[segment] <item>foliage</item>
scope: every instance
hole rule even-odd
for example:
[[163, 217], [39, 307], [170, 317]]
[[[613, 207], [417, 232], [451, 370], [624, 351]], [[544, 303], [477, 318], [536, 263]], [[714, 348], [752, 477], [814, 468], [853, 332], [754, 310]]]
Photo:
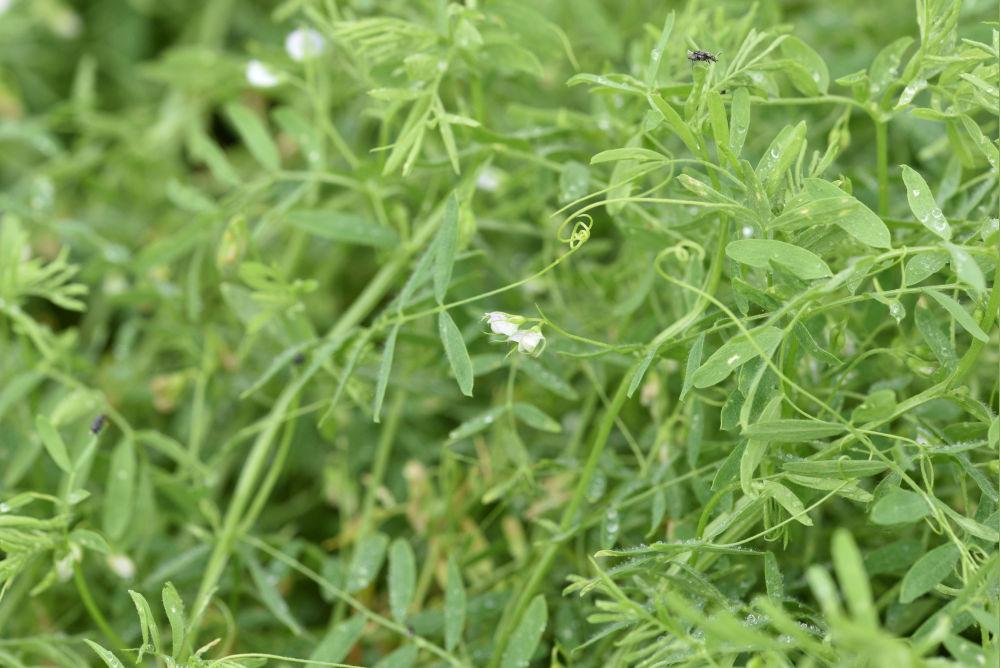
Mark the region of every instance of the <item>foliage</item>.
[[[996, 665], [1000, 605], [998, 143], [1000, 35], [994, 3], [951, 0], [875, 3], [675, 3], [584, 0], [192, 2], [17, 0], [0, 5], [0, 664], [14, 666], [525, 665], [582, 666]], [[695, 49], [718, 60], [688, 60]]]

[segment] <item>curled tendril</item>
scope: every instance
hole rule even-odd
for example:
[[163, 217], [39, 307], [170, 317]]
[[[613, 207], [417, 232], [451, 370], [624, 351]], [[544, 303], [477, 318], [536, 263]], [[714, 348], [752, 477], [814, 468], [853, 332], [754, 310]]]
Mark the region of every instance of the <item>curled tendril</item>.
[[706, 252], [702, 246], [696, 242], [686, 239], [682, 239], [676, 244], [661, 250], [656, 259], [655, 264], [658, 270], [662, 261], [668, 257], [673, 256], [677, 258], [679, 262], [686, 262], [689, 258], [689, 253], [693, 252], [699, 260], [704, 260], [706, 256]]
[[[588, 214], [581, 214], [568, 217], [563, 222], [558, 229], [557, 235], [560, 242], [568, 244], [571, 250], [576, 250], [586, 242], [590, 237], [590, 231], [593, 224], [593, 218]], [[567, 225], [573, 223], [572, 229], [568, 237], [563, 233]]]

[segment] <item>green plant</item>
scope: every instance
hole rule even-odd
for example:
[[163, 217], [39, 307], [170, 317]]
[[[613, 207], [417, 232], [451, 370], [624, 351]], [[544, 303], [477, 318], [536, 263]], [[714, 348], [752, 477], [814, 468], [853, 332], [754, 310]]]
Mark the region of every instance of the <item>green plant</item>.
[[[0, 22], [0, 373], [0, 664], [73, 666], [442, 665], [989, 665], [997, 661], [1000, 507], [998, 137], [999, 25], [985, 3], [936, 0], [839, 10], [793, 3], [659, 3], [292, 0], [273, 7], [234, 0], [69, 4], [15, 2]], [[717, 61], [689, 61], [692, 50], [715, 53]]]

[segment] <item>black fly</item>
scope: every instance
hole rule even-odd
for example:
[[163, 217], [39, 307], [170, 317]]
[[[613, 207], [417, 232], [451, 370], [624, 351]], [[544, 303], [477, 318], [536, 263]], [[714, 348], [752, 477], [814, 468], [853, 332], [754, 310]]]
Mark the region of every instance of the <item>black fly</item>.
[[692, 51], [688, 50], [687, 57], [691, 62], [717, 62], [717, 57], [711, 53], [699, 50]]
[[99, 434], [106, 422], [107, 418], [105, 414], [98, 414], [93, 420], [91, 424], [90, 429], [91, 433], [95, 435]]

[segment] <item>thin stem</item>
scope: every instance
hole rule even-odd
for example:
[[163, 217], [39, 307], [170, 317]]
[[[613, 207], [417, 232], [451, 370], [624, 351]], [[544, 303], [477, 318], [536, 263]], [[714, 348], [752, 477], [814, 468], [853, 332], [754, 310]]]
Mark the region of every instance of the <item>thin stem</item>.
[[873, 119], [875, 124], [876, 138], [876, 156], [877, 160], [876, 169], [878, 184], [878, 209], [881, 218], [889, 215], [888, 165], [888, 142], [887, 134], [888, 122], [878, 119]]
[[93, 598], [88, 585], [83, 575], [81, 566], [77, 562], [74, 566], [74, 581], [81, 599], [91, 618], [112, 646], [112, 650], [120, 657], [126, 657], [125, 650], [126, 644], [110, 625]]

